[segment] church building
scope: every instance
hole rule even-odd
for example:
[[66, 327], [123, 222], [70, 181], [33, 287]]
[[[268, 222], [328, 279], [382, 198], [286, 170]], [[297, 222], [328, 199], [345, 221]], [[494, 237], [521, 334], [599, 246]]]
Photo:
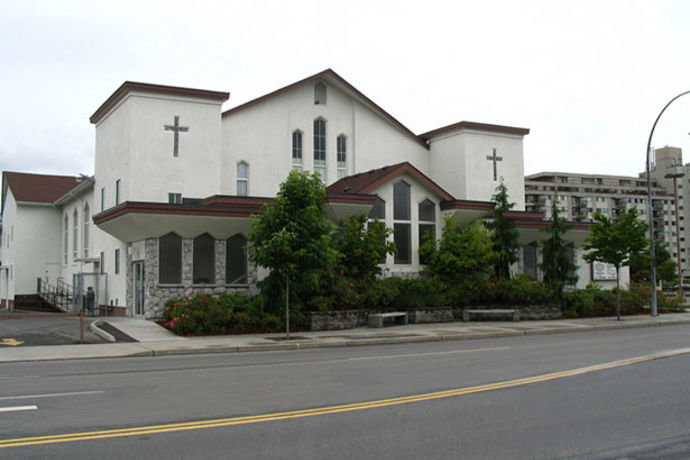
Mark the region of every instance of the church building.
[[[327, 188], [326, 210], [334, 223], [358, 213], [382, 220], [392, 230], [397, 253], [386, 258], [386, 276], [417, 276], [423, 269], [418, 253], [421, 238], [430, 231], [440, 239], [444, 214], [452, 213], [455, 219], [469, 221], [486, 218], [494, 206], [490, 200], [502, 179], [517, 207], [509, 214], [517, 224], [526, 248], [535, 248], [548, 224], [541, 213], [525, 212], [523, 153], [523, 140], [529, 129], [463, 121], [417, 135], [333, 71], [329, 69], [223, 112], [230, 93], [125, 81], [90, 117], [96, 133], [94, 176], [67, 177], [3, 172], [0, 298], [18, 301], [48, 286], [72, 290], [74, 302], [83, 302], [88, 288], [93, 288], [96, 304], [112, 306], [112, 312], [149, 318], [160, 318], [164, 302], [170, 298], [198, 293], [253, 292], [263, 269], [251, 266], [243, 251], [252, 220], [275, 195], [291, 169], [318, 172]], [[537, 278], [538, 251], [524, 250], [515, 269]], [[571, 235], [580, 243], [588, 230], [580, 224]], [[579, 284], [586, 285], [591, 277], [583, 269]]]

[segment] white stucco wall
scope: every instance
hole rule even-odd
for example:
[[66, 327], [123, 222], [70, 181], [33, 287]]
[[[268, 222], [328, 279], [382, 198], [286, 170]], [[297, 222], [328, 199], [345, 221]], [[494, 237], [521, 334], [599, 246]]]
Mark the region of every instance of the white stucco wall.
[[[471, 130], [458, 130], [431, 139], [430, 175], [437, 183], [457, 199], [490, 201], [502, 177], [507, 187], [510, 201], [516, 204], [513, 210], [524, 210], [525, 203], [524, 194], [524, 165], [522, 136]], [[493, 180], [493, 162], [486, 158], [492, 156], [494, 147], [498, 156], [503, 159], [497, 162], [497, 179]]]
[[249, 163], [249, 196], [275, 196], [281, 183], [292, 168], [292, 133], [296, 130], [302, 131], [303, 170], [314, 171], [313, 152], [313, 121], [320, 116], [326, 120], [326, 150], [327, 184], [337, 181], [337, 137], [344, 134], [347, 139], [347, 175], [401, 162], [408, 161], [427, 175], [429, 168], [429, 153], [426, 148], [353, 97], [333, 86], [327, 84], [327, 103], [315, 105], [313, 84], [306, 84], [224, 117], [222, 127], [222, 194], [236, 195], [237, 191], [236, 182], [236, 166], [241, 160]]
[[[60, 262], [60, 212], [51, 205], [25, 205], [21, 204], [15, 205], [13, 197], [8, 193], [5, 210], [10, 211], [8, 215], [3, 212], [3, 229], [6, 223], [10, 224], [10, 242], [7, 258], [3, 263], [12, 266], [12, 275], [10, 281], [10, 296], [30, 294], [37, 294], [37, 278], [54, 277]], [[10, 210], [14, 206], [17, 213], [13, 216]], [[55, 282], [56, 278], [50, 281]]]

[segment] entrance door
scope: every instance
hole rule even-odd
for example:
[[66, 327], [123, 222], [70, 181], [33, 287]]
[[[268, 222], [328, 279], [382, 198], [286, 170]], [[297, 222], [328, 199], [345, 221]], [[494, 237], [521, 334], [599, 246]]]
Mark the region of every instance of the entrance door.
[[132, 265], [133, 286], [134, 300], [134, 316], [144, 316], [144, 262], [134, 262]]

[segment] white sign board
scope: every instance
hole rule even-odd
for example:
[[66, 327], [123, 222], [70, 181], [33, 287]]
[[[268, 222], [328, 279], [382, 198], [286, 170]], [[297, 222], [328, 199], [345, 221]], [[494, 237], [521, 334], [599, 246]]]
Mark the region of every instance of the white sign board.
[[592, 279], [595, 281], [603, 281], [616, 280], [617, 276], [615, 265], [603, 262], [595, 261], [592, 264]]

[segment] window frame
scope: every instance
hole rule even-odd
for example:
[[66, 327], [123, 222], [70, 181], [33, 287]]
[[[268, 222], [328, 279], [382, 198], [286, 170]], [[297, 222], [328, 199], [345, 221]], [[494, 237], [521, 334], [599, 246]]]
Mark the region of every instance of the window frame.
[[[183, 246], [183, 240], [176, 232], [170, 232], [159, 237], [158, 240], [158, 284], [165, 285], [180, 285], [183, 281], [182, 275], [183, 269], [182, 270], [183, 262], [182, 256]], [[162, 246], [161, 241], [170, 237], [174, 237], [179, 244], [179, 250], [177, 254], [174, 254], [175, 258], [172, 262], [179, 266], [179, 271], [175, 280], [162, 280], [161, 271], [164, 266], [170, 266], [171, 258], [172, 254], [165, 254], [165, 264], [162, 250]]]
[[78, 259], [79, 240], [78, 235], [79, 237], [79, 215], [78, 210], [79, 209], [75, 208], [73, 214], [73, 221], [72, 232], [73, 232], [72, 239], [72, 246], [73, 244], [72, 253], [73, 260]]
[[340, 179], [347, 176], [347, 135], [341, 134], [336, 138], [337, 150], [337, 178]]
[[[238, 233], [225, 240], [225, 272], [224, 277], [226, 286], [245, 286], [249, 284], [248, 279], [249, 279], [248, 258], [245, 249], [248, 244], [248, 239], [242, 233]], [[240, 247], [242, 252], [244, 271], [242, 277], [236, 278], [233, 280], [229, 279], [230, 272], [229, 274], [230, 267], [236, 265], [231, 263], [230, 245], [232, 239], [235, 241], [240, 240], [244, 244]], [[232, 281], [240, 280], [242, 282], [232, 282]]]
[[[216, 285], [216, 241], [214, 237], [207, 232], [195, 237], [192, 241], [193, 250], [192, 251], [192, 285]], [[202, 257], [201, 250], [204, 247], [197, 247], [198, 242], [203, 240], [210, 241], [210, 253], [204, 255], [210, 255], [210, 260], [202, 266], [201, 262], [198, 258]], [[201, 281], [201, 277], [206, 274], [210, 275], [207, 281]]]
[[313, 122], [313, 159], [314, 171], [320, 174], [322, 183], [327, 183], [327, 120], [322, 117], [316, 117]]
[[292, 169], [296, 170], [301, 171], [303, 167], [303, 139], [304, 141], [303, 131], [297, 129], [292, 132], [292, 148], [291, 159]]
[[[237, 196], [242, 196], [244, 197], [249, 196], [249, 189], [248, 185], [249, 179], [249, 163], [244, 160], [237, 162], [236, 169], [236, 192]], [[240, 176], [241, 168], [244, 167], [244, 176]], [[243, 189], [241, 192], [241, 185], [242, 184]]]
[[82, 216], [83, 225], [82, 232], [82, 254], [84, 258], [89, 258], [89, 250], [90, 216], [90, 208], [88, 202], [83, 205]]
[[[394, 264], [399, 265], [408, 265], [412, 264], [413, 255], [412, 252], [412, 186], [403, 180], [400, 180], [393, 185], [393, 227], [394, 243], [398, 249], [394, 257]], [[407, 193], [406, 195], [407, 205], [407, 218], [396, 214], [400, 209], [397, 205], [396, 189], [401, 185], [405, 185]], [[403, 242], [398, 240], [399, 233], [398, 230], [407, 229], [407, 241]], [[401, 251], [401, 243], [406, 243], [406, 251]], [[408, 257], [404, 259], [399, 257], [406, 252]]]

